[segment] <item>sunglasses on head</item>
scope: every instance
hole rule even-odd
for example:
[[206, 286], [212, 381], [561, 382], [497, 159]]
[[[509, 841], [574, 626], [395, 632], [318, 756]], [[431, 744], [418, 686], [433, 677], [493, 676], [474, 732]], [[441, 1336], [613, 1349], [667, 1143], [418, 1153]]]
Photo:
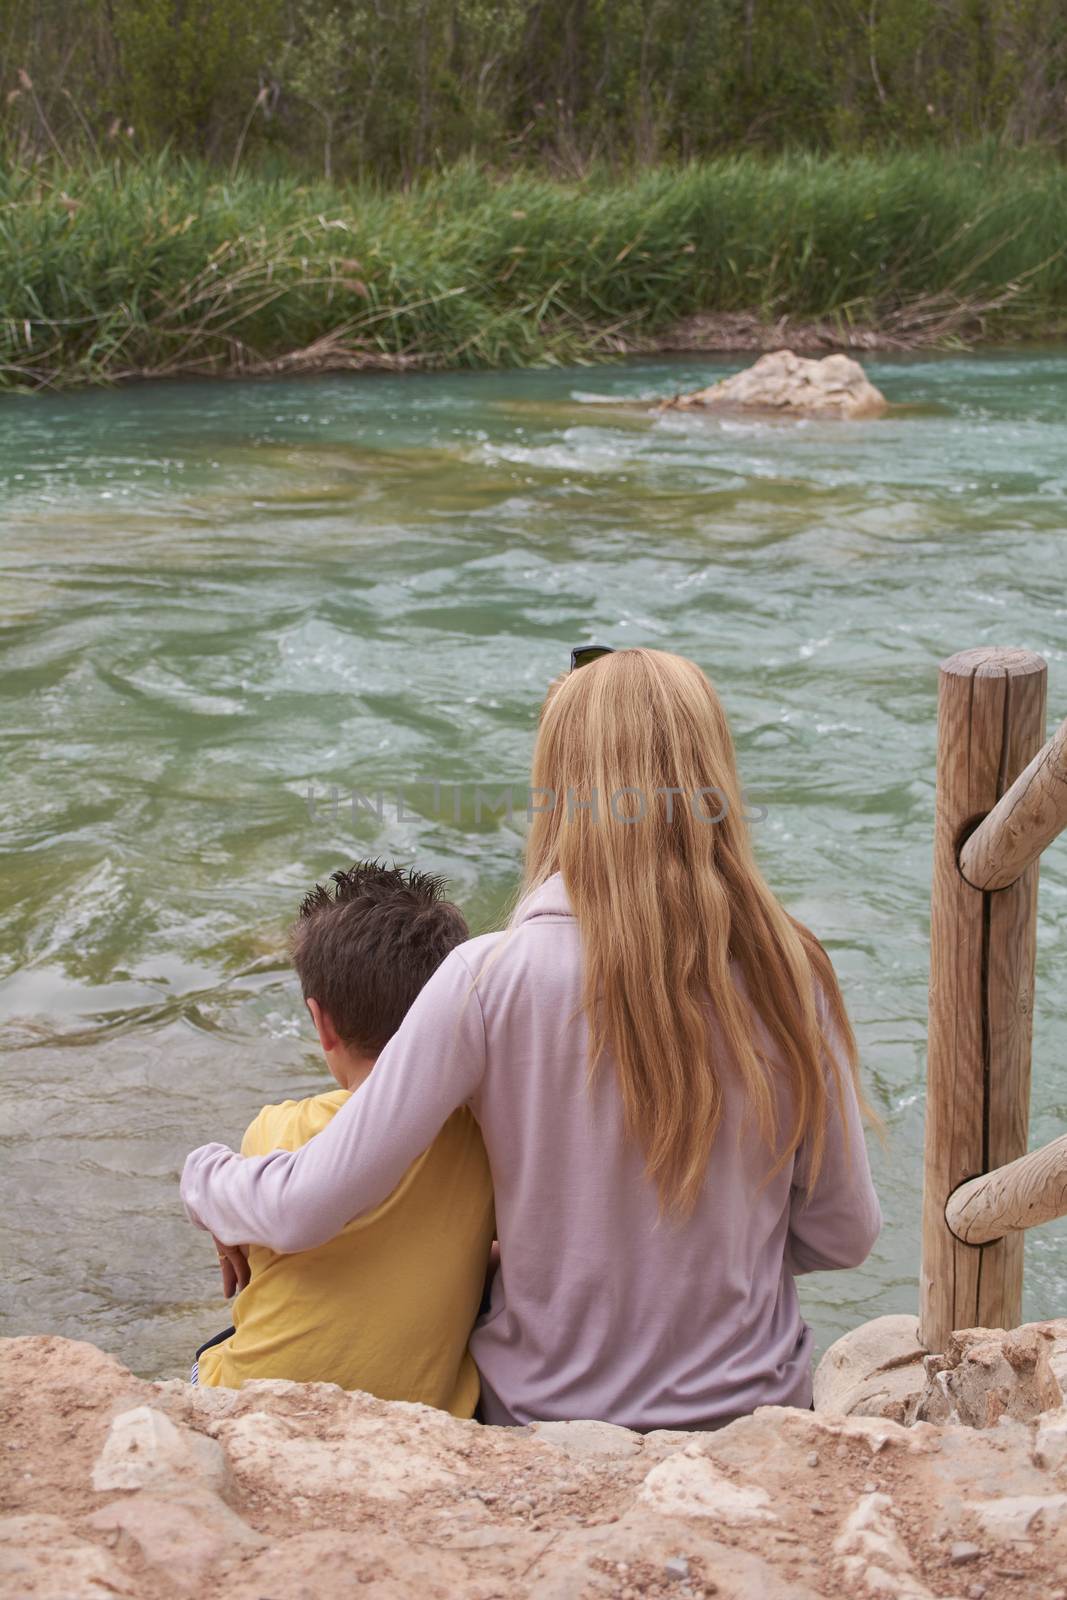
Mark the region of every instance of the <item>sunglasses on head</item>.
[[570, 655], [570, 670], [573, 671], [588, 664], [601, 657], [614, 652], [614, 647], [597, 644], [589, 644], [572, 648]]

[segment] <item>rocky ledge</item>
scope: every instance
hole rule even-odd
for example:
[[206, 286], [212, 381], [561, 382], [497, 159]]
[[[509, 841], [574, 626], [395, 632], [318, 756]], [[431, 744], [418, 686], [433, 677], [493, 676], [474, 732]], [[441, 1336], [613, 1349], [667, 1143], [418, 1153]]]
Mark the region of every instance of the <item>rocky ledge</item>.
[[[45, 1336], [0, 1342], [0, 1379], [6, 1507], [1, 1519], [0, 1590], [8, 1600], [184, 1600], [339, 1600], [358, 1592], [372, 1600], [465, 1596], [473, 1600], [582, 1600], [714, 1596], [761, 1600], [877, 1596], [971, 1600], [1067, 1600], [1067, 1417], [1055, 1372], [1067, 1350], [1065, 1321], [1013, 1336], [983, 1332], [921, 1381], [941, 1389], [950, 1416], [966, 1387], [967, 1407], [985, 1426], [767, 1407], [717, 1433], [636, 1433], [590, 1421], [497, 1430], [326, 1386], [263, 1381], [235, 1392], [140, 1380], [92, 1346]], [[863, 1388], [858, 1368], [873, 1357], [853, 1350], [831, 1367], [828, 1382]], [[978, 1396], [982, 1369], [999, 1397], [984, 1406]], [[966, 1365], [968, 1383], [942, 1381]], [[874, 1340], [873, 1358], [885, 1361], [886, 1341]]]

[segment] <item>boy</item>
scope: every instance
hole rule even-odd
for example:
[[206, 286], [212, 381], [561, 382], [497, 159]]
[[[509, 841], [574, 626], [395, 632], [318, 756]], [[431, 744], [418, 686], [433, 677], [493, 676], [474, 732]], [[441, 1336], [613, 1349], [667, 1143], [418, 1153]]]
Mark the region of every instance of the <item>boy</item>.
[[[468, 1109], [457, 1110], [387, 1199], [317, 1249], [283, 1257], [253, 1243], [246, 1250], [251, 1277], [234, 1304], [234, 1329], [200, 1350], [193, 1381], [236, 1388], [253, 1377], [332, 1382], [389, 1399], [418, 1401], [466, 1418], [474, 1415], [480, 1383], [466, 1344], [479, 1308], [494, 1229], [492, 1185], [480, 1132]], [[296, 1149], [324, 1127], [375, 1067], [375, 1060], [442, 959], [470, 935], [460, 910], [443, 899], [441, 879], [371, 862], [332, 874], [333, 891], [318, 884], [305, 898], [290, 936], [292, 959], [325, 1057], [340, 1089], [305, 1099], [265, 1107], [248, 1129], [241, 1146], [243, 1156]]]

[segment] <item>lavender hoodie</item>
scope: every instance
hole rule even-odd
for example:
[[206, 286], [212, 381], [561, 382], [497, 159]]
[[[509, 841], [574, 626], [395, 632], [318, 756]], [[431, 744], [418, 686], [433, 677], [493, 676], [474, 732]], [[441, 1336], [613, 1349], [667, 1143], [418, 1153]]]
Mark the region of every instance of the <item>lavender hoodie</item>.
[[[578, 928], [558, 874], [523, 902], [512, 930], [472, 940], [452, 952], [428, 983], [372, 1073], [323, 1132], [297, 1151], [244, 1159], [215, 1143], [190, 1154], [182, 1177], [182, 1197], [192, 1219], [228, 1242], [254, 1241], [286, 1253], [321, 1245], [352, 1219], [383, 1201], [458, 1105], [469, 1105], [481, 1126], [493, 1177], [501, 1260], [488, 1312], [472, 1332], [471, 1348], [482, 1378], [484, 1415], [491, 1424], [592, 1417], [642, 1429], [716, 1427], [763, 1404], [809, 1405], [811, 1335], [799, 1312], [793, 1274], [861, 1264], [877, 1237], [881, 1221], [850, 1076], [843, 1118], [834, 1111], [818, 1183], [806, 1189], [804, 1149], [768, 1182], [769, 1152], [745, 1117], [743, 1096], [723, 1053], [716, 1058], [725, 1094], [724, 1116], [695, 1213], [683, 1222], [661, 1216], [638, 1149], [623, 1134], [620, 1096], [610, 1060], [588, 1085], [586, 1023], [580, 1005], [582, 962]], [[788, 1126], [788, 1090], [782, 1085], [782, 1126]]]

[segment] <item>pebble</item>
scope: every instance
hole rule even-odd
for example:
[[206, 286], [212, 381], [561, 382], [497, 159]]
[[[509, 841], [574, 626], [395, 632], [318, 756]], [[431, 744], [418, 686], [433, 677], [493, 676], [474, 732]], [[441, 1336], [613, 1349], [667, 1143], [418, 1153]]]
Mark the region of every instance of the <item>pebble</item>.
[[814, 1501], [809, 1504], [809, 1510], [812, 1515], [820, 1516], [825, 1515], [825, 1508], [820, 1502]]
[[820, 1458], [818, 1451], [812, 1450], [807, 1457], [807, 1464], [813, 1468], [818, 1466]]
[[876, 1493], [878, 1489], [878, 1485], [872, 1481], [868, 1481], [863, 1486], [862, 1492], [866, 1494]]
[[981, 1557], [983, 1553], [982, 1549], [975, 1544], [967, 1541], [956, 1541], [951, 1546], [949, 1554], [949, 1560], [952, 1565], [957, 1566], [969, 1563]]
[[987, 1590], [985, 1585], [979, 1583], [970, 1586], [967, 1592], [968, 1600], [984, 1600]]
[[679, 1555], [670, 1558], [665, 1562], [664, 1569], [665, 1574], [668, 1578], [680, 1580], [688, 1578], [690, 1574], [689, 1561], [683, 1556]]

